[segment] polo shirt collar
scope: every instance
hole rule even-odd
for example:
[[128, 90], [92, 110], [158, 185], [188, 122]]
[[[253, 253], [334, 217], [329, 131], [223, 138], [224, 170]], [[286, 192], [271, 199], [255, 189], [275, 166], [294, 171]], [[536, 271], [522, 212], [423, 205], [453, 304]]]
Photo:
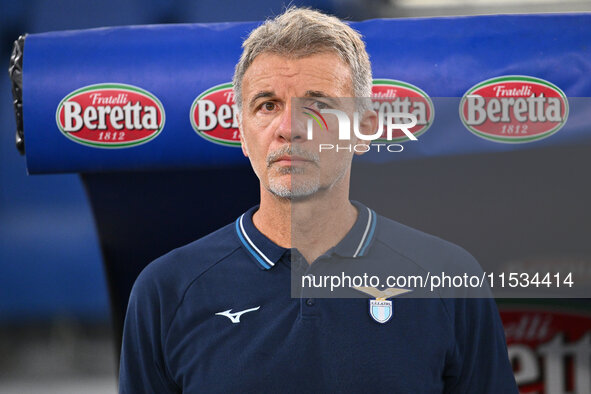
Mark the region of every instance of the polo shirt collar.
[[371, 245], [374, 238], [376, 228], [377, 216], [375, 212], [359, 202], [352, 200], [351, 203], [357, 208], [358, 214], [357, 219], [352, 228], [342, 240], [334, 247], [333, 251], [337, 254], [343, 257], [349, 257], [356, 258], [366, 255]]
[[[237, 219], [235, 223], [235, 228], [239, 239], [242, 244], [259, 268], [267, 270], [273, 267], [289, 249], [281, 247], [274, 243], [258, 230], [254, 224], [252, 218], [254, 213], [259, 209], [258, 205], [251, 208]], [[350, 231], [347, 234], [336, 246], [326, 253], [335, 252], [338, 256], [357, 258], [366, 255], [373, 241], [376, 228], [377, 216], [374, 211], [362, 204], [356, 201], [350, 201], [358, 210], [357, 219]]]
[[254, 259], [255, 263], [262, 269], [267, 270], [274, 266], [288, 249], [281, 247], [273, 242], [258, 230], [254, 224], [252, 218], [254, 213], [259, 209], [258, 205], [251, 208], [236, 220], [235, 226], [238, 237], [250, 256]]

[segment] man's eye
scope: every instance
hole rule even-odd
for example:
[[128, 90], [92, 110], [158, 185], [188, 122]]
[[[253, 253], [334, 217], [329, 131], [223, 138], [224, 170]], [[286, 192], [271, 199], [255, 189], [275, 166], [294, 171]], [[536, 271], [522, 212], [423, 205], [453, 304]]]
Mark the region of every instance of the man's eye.
[[319, 110], [324, 109], [330, 108], [330, 107], [327, 103], [320, 101], [315, 101], [314, 104], [315, 107], [319, 109]]
[[276, 109], [276, 104], [272, 102], [265, 102], [262, 106], [262, 110], [270, 112]]

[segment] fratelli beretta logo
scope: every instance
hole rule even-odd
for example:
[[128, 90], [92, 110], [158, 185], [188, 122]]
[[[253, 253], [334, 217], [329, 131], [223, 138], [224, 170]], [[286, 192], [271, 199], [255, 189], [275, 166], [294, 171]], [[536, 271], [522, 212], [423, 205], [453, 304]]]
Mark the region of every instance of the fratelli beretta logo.
[[[416, 138], [426, 132], [432, 124], [434, 117], [434, 107], [431, 98], [421, 89], [409, 83], [396, 80], [386, 79], [373, 79], [372, 98], [373, 109], [382, 117], [394, 113], [404, 113], [416, 115], [417, 124], [409, 128], [410, 133]], [[401, 130], [396, 130], [392, 135], [392, 139], [388, 140], [386, 136], [386, 130], [375, 142], [403, 142], [409, 140], [408, 136], [404, 134]], [[396, 123], [406, 123], [406, 119], [396, 120]]]
[[148, 91], [135, 86], [116, 83], [105, 83], [83, 87], [67, 95], [59, 104], [56, 113], [56, 121], [59, 129], [65, 136], [75, 142], [89, 146], [104, 148], [127, 148], [145, 143], [153, 139], [162, 131], [165, 121], [165, 113], [162, 105], [158, 98]]
[[501, 76], [478, 83], [467, 91], [462, 98], [459, 110], [461, 119], [464, 124], [471, 132], [480, 137], [491, 141], [503, 143], [524, 143], [536, 141], [550, 136], [562, 128], [567, 119], [569, 109], [567, 97], [556, 85], [542, 79], [529, 76]]
[[190, 113], [190, 119], [192, 127], [197, 134], [207, 140], [216, 143], [228, 146], [240, 147], [240, 141], [237, 117], [237, 109], [234, 99], [234, 95], [232, 83], [225, 83], [213, 87], [200, 94], [193, 102]]

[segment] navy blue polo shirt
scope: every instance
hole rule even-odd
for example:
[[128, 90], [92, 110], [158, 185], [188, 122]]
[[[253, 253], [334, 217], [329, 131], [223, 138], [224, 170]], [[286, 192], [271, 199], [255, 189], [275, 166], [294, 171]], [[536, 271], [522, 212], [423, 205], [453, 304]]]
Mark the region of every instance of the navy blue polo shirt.
[[[138, 278], [131, 293], [125, 324], [120, 369], [120, 393], [282, 392], [495, 393], [516, 393], [517, 389], [508, 359], [503, 330], [494, 300], [462, 298], [392, 298], [392, 316], [384, 323], [377, 322], [369, 313], [368, 300], [363, 298], [291, 298], [292, 251], [276, 245], [258, 230], [251, 221], [255, 206], [230, 224], [207, 236], [167, 254], [148, 265]], [[319, 264], [323, 258], [338, 257], [339, 261], [361, 265], [374, 259], [387, 258], [394, 263], [429, 267], [433, 260], [452, 260], [467, 265], [477, 264], [469, 254], [457, 246], [380, 216], [360, 203], [354, 202], [358, 215], [356, 222], [344, 239], [311, 264], [310, 269]]]

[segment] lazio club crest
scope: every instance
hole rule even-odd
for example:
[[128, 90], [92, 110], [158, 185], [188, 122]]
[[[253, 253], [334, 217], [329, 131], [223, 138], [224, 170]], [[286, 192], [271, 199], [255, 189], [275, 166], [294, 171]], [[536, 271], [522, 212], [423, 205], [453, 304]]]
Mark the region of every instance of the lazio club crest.
[[369, 300], [369, 315], [377, 322], [383, 324], [388, 322], [393, 317], [393, 302], [387, 299], [389, 298], [413, 291], [408, 289], [394, 288], [389, 288], [383, 291], [377, 289], [372, 287], [353, 287], [357, 290], [377, 298]]
[[385, 323], [389, 321], [393, 314], [392, 301], [386, 300], [381, 300], [375, 299], [377, 300], [370, 300], [370, 315], [373, 319], [379, 323]]

